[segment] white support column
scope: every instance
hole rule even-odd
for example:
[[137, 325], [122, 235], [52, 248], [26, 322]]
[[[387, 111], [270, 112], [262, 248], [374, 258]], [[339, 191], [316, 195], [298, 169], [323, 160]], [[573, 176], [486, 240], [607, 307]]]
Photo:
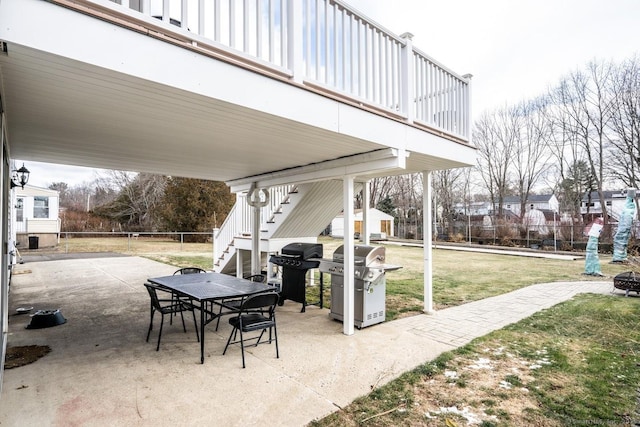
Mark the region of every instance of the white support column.
[[424, 312], [429, 314], [434, 312], [433, 305], [433, 291], [432, 287], [433, 279], [432, 275], [433, 271], [432, 266], [432, 210], [431, 195], [432, 191], [431, 184], [431, 171], [423, 171], [422, 175], [423, 181], [423, 221], [424, 269]]
[[220, 230], [219, 228], [213, 228], [212, 231], [212, 271], [216, 272], [215, 271], [216, 267], [216, 263], [218, 259], [219, 255], [218, 244], [216, 244], [217, 240], [217, 237]]
[[243, 261], [244, 256], [243, 256], [245, 251], [240, 249], [236, 249], [236, 277], [242, 278], [243, 274]]
[[366, 181], [363, 183], [362, 196], [363, 194], [362, 201], [362, 211], [363, 215], [362, 220], [362, 231], [361, 239], [364, 245], [370, 245], [370, 232], [371, 228], [369, 223], [370, 219], [370, 181]]
[[261, 254], [260, 250], [261, 230], [261, 209], [269, 203], [269, 194], [268, 190], [264, 189], [259, 190], [254, 182], [251, 186], [246, 198], [248, 203], [251, 208], [251, 219], [252, 225], [251, 230], [251, 240], [252, 244], [251, 257], [251, 274], [256, 275], [261, 274]]
[[354, 210], [353, 206], [354, 194], [354, 181], [352, 176], [344, 176], [343, 198], [344, 220], [344, 235], [343, 239], [344, 247], [344, 294], [343, 305], [344, 309], [343, 318], [343, 333], [346, 335], [354, 335], [354, 311], [355, 289], [354, 262], [354, 234], [355, 230], [354, 223]]
[[260, 218], [261, 216], [261, 206], [257, 205], [253, 205], [251, 213], [252, 213], [252, 227], [251, 240], [252, 244], [251, 255], [251, 275], [256, 275], [261, 274], [261, 254], [260, 250], [261, 224]]

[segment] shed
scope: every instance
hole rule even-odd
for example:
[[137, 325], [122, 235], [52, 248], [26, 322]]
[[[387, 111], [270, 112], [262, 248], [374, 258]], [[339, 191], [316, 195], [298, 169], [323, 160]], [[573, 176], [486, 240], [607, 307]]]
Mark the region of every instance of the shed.
[[[374, 208], [370, 208], [368, 217], [370, 238], [376, 240], [394, 236], [394, 217], [379, 210]], [[344, 215], [341, 213], [332, 220], [331, 225], [331, 237], [344, 237]], [[355, 233], [359, 235], [362, 231], [363, 219], [363, 214], [362, 209], [356, 209], [354, 212], [354, 225]]]

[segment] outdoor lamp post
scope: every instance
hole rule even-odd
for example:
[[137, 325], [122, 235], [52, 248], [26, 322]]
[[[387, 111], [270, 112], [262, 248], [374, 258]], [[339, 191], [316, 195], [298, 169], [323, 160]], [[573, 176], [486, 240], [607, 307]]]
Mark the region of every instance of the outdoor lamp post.
[[18, 187], [19, 185], [23, 190], [28, 181], [30, 172], [25, 166], [23, 162], [22, 167], [16, 170], [13, 170], [12, 173], [10, 185], [10, 188]]

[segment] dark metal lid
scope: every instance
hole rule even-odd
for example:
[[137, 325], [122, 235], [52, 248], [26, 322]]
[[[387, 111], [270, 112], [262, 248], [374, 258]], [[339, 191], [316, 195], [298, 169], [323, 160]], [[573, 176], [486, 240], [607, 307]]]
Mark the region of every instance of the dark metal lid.
[[281, 253], [284, 255], [297, 256], [303, 259], [316, 258], [322, 258], [323, 254], [323, 245], [318, 243], [293, 243], [286, 245], [282, 248]]

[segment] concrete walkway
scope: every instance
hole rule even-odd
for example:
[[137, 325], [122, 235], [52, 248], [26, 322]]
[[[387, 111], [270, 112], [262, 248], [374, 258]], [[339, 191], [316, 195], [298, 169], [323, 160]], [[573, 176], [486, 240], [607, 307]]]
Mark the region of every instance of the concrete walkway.
[[[224, 319], [218, 332], [209, 324], [206, 337], [206, 360], [202, 366], [199, 362], [199, 346], [195, 339], [192, 322], [188, 322], [186, 335], [178, 325], [165, 325], [160, 352], [155, 351], [155, 330], [149, 343], [144, 342], [148, 326], [148, 296], [142, 284], [149, 277], [171, 274], [175, 268], [139, 257], [112, 257], [26, 263], [18, 267], [12, 282], [9, 306], [10, 314], [8, 346], [48, 345], [53, 351], [34, 363], [5, 371], [0, 406], [0, 426], [115, 426], [236, 425], [303, 426], [336, 410], [404, 372], [474, 339], [584, 292], [608, 294], [612, 289], [612, 280], [540, 284], [502, 295], [439, 311], [431, 315], [418, 315], [357, 330], [353, 336], [342, 335], [342, 324], [329, 318], [327, 309], [308, 307], [306, 313], [300, 313], [300, 305], [288, 301], [277, 310], [281, 357], [276, 360], [274, 345], [264, 345], [248, 350], [246, 370], [242, 368], [238, 347], [221, 354], [231, 328]], [[32, 306], [36, 309], [59, 308], [68, 320], [67, 324], [45, 329], [25, 329], [29, 317], [15, 314], [17, 307]]]

